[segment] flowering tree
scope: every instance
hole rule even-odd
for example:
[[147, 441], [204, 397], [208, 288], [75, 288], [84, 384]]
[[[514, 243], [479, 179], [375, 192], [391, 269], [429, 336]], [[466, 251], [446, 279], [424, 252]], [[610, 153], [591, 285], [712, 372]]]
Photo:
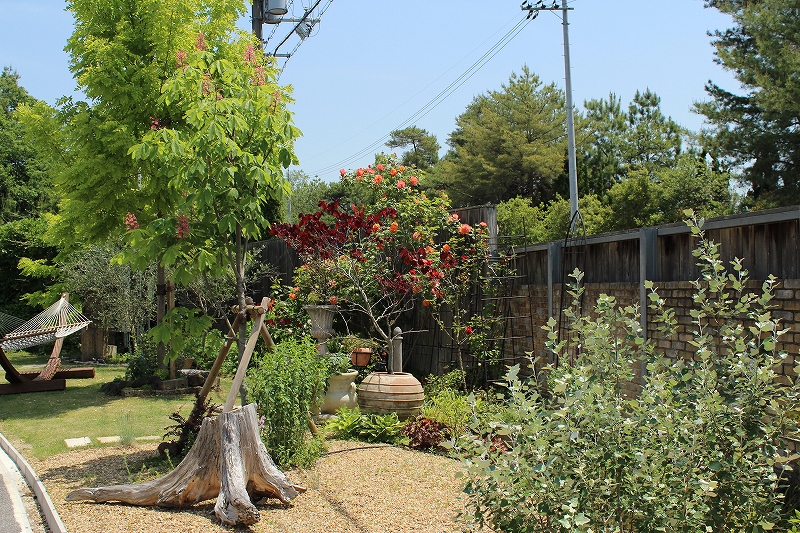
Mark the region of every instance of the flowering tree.
[[[365, 316], [380, 339], [387, 344], [391, 358], [393, 328], [401, 314], [419, 303], [438, 311], [447, 306], [456, 307], [463, 294], [462, 288], [483, 277], [488, 261], [488, 236], [485, 223], [473, 228], [449, 213], [449, 201], [445, 194], [431, 197], [424, 193], [414, 172], [391, 159], [380, 159], [376, 165], [349, 172], [341, 171], [341, 180], [361, 194], [374, 198], [374, 204], [344, 207], [337, 203], [320, 202], [317, 213], [300, 215], [298, 224], [280, 224], [272, 227], [271, 233], [282, 238], [300, 254], [304, 261], [299, 278], [307, 283], [292, 290], [293, 296], [314, 294], [318, 301], [336, 304]], [[467, 325], [459, 325], [460, 335], [468, 335]]]
[[[285, 91], [276, 85], [274, 68], [258, 49], [252, 37], [224, 35], [211, 43], [201, 32], [192, 50], [178, 50], [175, 59], [175, 74], [165, 84], [161, 97], [167, 105], [177, 106], [183, 111], [178, 120], [163, 121], [157, 116], [151, 117], [151, 129], [142, 142], [130, 149], [131, 156], [145, 167], [158, 166], [169, 172], [169, 192], [174, 199], [171, 211], [154, 218], [144, 227], [140, 227], [133, 212], [126, 219], [130, 249], [124, 258], [135, 263], [145, 263], [160, 251], [163, 264], [171, 266], [178, 282], [189, 282], [201, 273], [219, 274], [229, 267], [235, 276], [237, 298], [241, 309], [245, 308], [245, 273], [247, 244], [250, 239], [258, 239], [269, 225], [268, 210], [287, 188], [281, 170], [294, 162], [293, 143], [299, 133], [285, 107], [288, 97]], [[162, 339], [176, 340], [167, 326], [155, 333]]]

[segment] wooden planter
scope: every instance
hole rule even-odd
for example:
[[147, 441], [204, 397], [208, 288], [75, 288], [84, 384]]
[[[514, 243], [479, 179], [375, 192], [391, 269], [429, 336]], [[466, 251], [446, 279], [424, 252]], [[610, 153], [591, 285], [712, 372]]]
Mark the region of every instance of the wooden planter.
[[397, 413], [399, 419], [403, 420], [414, 417], [421, 413], [424, 399], [424, 393], [421, 383], [410, 373], [398, 372], [391, 374], [384, 372], [373, 372], [364, 379], [358, 388], [358, 404], [361, 411], [365, 413], [382, 414]]

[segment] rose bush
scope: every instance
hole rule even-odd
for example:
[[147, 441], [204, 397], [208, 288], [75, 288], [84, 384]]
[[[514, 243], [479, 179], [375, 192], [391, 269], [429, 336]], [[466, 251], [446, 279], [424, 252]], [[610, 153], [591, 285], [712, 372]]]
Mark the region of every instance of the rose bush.
[[[444, 193], [429, 195], [422, 190], [416, 170], [399, 165], [394, 158], [379, 158], [376, 164], [349, 172], [342, 170], [341, 177], [344, 185], [354, 191], [354, 197], [372, 199], [369, 204], [344, 207], [337, 202], [320, 201], [317, 213], [301, 215], [297, 224], [277, 224], [272, 227], [271, 234], [282, 238], [301, 255], [305, 264], [296, 272], [297, 289], [292, 289], [295, 298], [315, 298], [322, 303], [328, 303], [334, 298], [339, 306], [365, 316], [375, 334], [389, 347], [393, 328], [402, 313], [411, 309], [417, 300], [437, 311], [446, 305], [458, 306], [464, 287], [476, 282], [485, 274], [489, 256], [488, 233], [485, 223], [473, 228], [449, 213], [450, 201]], [[464, 334], [467, 324], [459, 324], [454, 327]]]

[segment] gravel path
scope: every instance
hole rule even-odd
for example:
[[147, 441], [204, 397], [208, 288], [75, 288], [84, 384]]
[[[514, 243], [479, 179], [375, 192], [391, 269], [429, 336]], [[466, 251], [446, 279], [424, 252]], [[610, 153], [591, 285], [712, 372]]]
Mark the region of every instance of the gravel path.
[[[455, 477], [461, 468], [460, 463], [447, 458], [384, 445], [368, 445], [356, 442], [328, 441], [328, 453], [311, 470], [286, 472], [293, 483], [307, 487], [308, 491], [296, 498], [292, 507], [285, 507], [275, 500], [258, 503], [262, 519], [254, 526], [237, 531], [280, 533], [454, 533], [462, 531], [455, 516], [463, 508], [460, 499], [461, 482]], [[128, 469], [148, 458], [156, 456], [155, 444], [81, 449], [54, 456], [44, 461], [32, 461], [32, 466], [43, 481], [69, 533], [211, 533], [233, 531], [220, 525], [213, 514], [214, 500], [183, 510], [135, 507], [126, 505], [64, 501], [65, 495], [75, 488], [132, 482]], [[139, 475], [133, 471], [134, 481], [144, 481]]]

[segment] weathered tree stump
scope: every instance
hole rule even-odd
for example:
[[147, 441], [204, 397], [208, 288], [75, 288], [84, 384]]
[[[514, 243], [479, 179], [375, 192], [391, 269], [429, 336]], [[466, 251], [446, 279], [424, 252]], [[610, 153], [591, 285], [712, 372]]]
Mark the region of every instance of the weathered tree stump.
[[241, 409], [223, 413], [218, 418], [205, 418], [196, 441], [183, 461], [171, 472], [162, 478], [139, 484], [76, 489], [67, 495], [67, 501], [86, 500], [97, 502], [115, 501], [142, 506], [184, 507], [216, 497], [215, 514], [226, 525], [253, 524], [259, 520], [259, 512], [253, 503], [263, 497], [276, 498], [286, 505], [304, 489], [289, 482], [285, 475], [275, 466], [259, 436], [255, 404], [249, 404]]

